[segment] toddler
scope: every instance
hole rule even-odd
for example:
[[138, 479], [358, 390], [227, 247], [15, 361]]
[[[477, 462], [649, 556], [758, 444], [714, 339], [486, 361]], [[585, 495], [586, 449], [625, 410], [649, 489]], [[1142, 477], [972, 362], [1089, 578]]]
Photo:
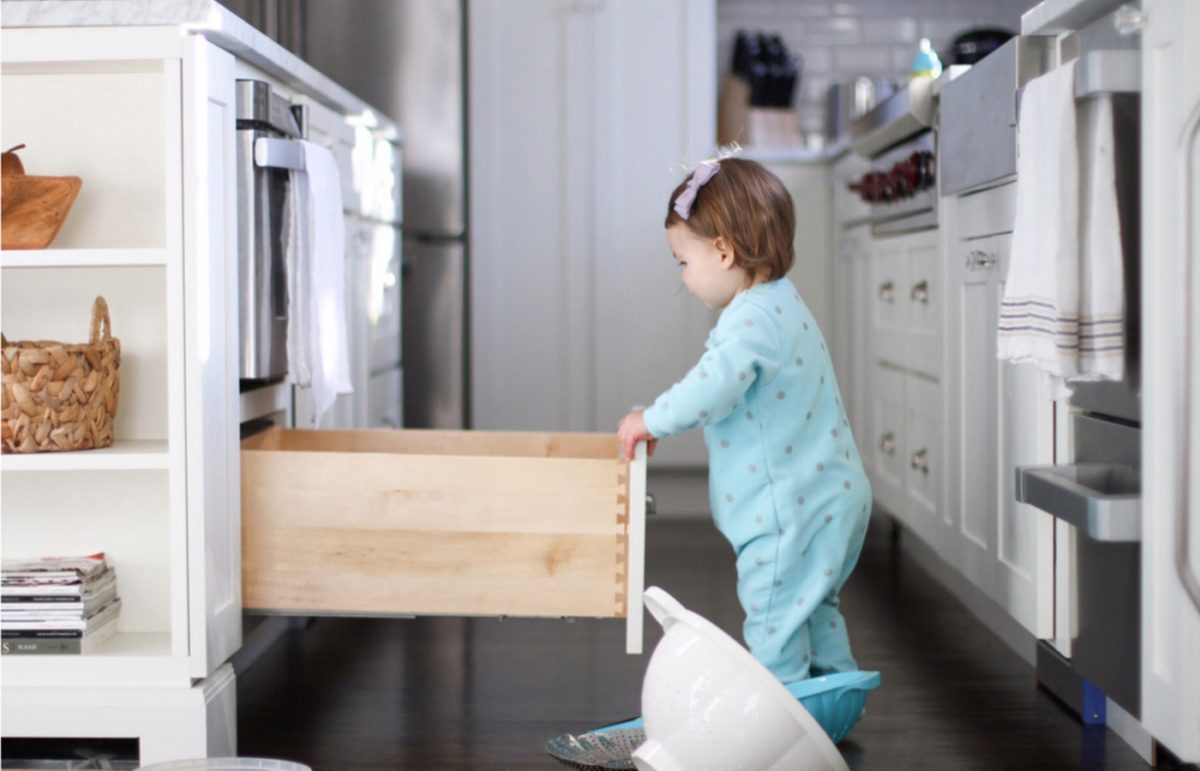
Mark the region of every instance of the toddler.
[[710, 501], [715, 523], [736, 551], [739, 599], [745, 613], [743, 636], [751, 653], [786, 685], [813, 676], [856, 670], [837, 595], [859, 558], [871, 509], [871, 492], [850, 428], [823, 337], [806, 305], [786, 274], [792, 264], [795, 223], [792, 199], [780, 180], [755, 161], [730, 158], [703, 162], [671, 195], [665, 225], [667, 238], [688, 290], [711, 308], [723, 310], [698, 363], [647, 409], [633, 411], [620, 421], [619, 438], [627, 458], [641, 439], [649, 443], [702, 426], [709, 454]]

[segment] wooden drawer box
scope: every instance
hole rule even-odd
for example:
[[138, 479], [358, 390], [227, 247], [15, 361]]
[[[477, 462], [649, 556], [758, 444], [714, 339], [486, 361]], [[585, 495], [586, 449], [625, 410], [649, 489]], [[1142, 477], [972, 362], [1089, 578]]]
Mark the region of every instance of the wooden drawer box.
[[243, 604], [246, 611], [311, 615], [499, 615], [627, 618], [629, 652], [640, 652], [644, 549], [645, 459], [643, 446], [632, 464], [621, 458], [616, 435], [404, 430], [314, 431], [273, 429], [242, 442], [242, 536]]

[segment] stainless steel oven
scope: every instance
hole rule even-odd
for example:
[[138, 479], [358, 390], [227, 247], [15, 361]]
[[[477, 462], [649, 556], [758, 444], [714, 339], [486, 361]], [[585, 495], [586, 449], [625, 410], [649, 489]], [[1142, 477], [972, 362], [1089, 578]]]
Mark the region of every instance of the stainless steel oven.
[[288, 314], [288, 294], [285, 231], [288, 225], [287, 203], [292, 170], [299, 164], [288, 162], [287, 148], [303, 137], [301, 109], [273, 91], [268, 83], [254, 80], [238, 80], [236, 94], [238, 189], [239, 314], [239, 378], [250, 381], [270, 381], [280, 379], [288, 373], [286, 342]]

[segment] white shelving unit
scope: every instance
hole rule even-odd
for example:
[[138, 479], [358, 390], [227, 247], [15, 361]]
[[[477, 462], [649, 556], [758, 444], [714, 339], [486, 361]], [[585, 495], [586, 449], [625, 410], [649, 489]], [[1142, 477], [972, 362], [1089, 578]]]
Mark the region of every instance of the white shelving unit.
[[164, 470], [169, 468], [170, 457], [167, 442], [155, 440], [118, 440], [111, 447], [84, 452], [44, 453], [25, 455], [5, 455], [0, 462], [0, 472], [33, 471], [73, 471]]
[[110, 249], [56, 249], [34, 250], [0, 250], [0, 267], [6, 268], [97, 267], [155, 266], [164, 266], [168, 264], [169, 254], [166, 249], [152, 248]]
[[235, 685], [228, 658], [240, 643], [240, 548], [237, 451], [236, 339], [229, 327], [228, 298], [236, 298], [236, 214], [233, 205], [233, 57], [199, 37], [169, 27], [133, 28], [4, 28], [2, 42], [0, 142], [28, 145], [20, 154], [28, 174], [80, 176], [84, 185], [52, 249], [0, 251], [3, 330], [9, 339], [87, 340], [92, 300], [99, 294], [109, 303], [113, 335], [121, 340], [120, 389], [114, 446], [99, 450], [0, 457], [3, 557], [13, 558], [105, 552], [116, 573], [122, 605], [117, 634], [92, 653], [78, 656], [6, 655], [1, 660], [4, 737], [137, 737], [143, 763], [215, 754], [234, 754]]

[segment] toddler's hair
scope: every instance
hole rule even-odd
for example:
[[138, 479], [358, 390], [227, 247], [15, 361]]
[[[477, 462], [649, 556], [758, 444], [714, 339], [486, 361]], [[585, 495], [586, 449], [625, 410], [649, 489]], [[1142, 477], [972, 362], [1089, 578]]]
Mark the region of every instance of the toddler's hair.
[[719, 161], [720, 170], [699, 188], [686, 220], [675, 211], [674, 204], [678, 196], [686, 190], [691, 174], [671, 193], [664, 227], [682, 223], [699, 235], [708, 238], [724, 237], [733, 247], [736, 265], [744, 269], [750, 279], [774, 280], [785, 276], [794, 261], [795, 215], [791, 196], [781, 181], [758, 162], [739, 158], [727, 158]]

